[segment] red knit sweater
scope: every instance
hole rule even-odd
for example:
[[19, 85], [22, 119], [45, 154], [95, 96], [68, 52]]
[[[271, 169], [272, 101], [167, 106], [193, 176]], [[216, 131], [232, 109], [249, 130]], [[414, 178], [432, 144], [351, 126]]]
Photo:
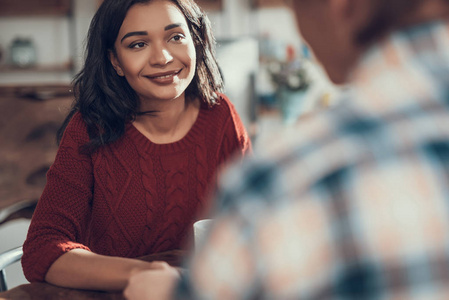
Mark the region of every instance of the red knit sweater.
[[251, 147], [248, 136], [232, 104], [222, 95], [219, 104], [210, 109], [202, 107], [195, 123], [186, 136], [178, 142], [167, 144], [153, 144], [131, 124], [127, 125], [125, 135], [117, 141], [101, 148], [91, 155], [80, 154], [79, 147], [89, 141], [86, 128], [79, 113], [74, 116], [66, 129], [54, 162], [47, 175], [47, 184], [36, 208], [23, 249], [22, 265], [26, 278], [30, 281], [43, 281], [47, 270], [56, 259], [71, 249], [82, 248], [100, 254], [125, 257], [136, 257], [168, 250], [183, 248], [196, 216], [206, 206], [205, 197], [209, 186], [216, 183], [216, 172], [218, 166], [233, 155], [244, 155]]

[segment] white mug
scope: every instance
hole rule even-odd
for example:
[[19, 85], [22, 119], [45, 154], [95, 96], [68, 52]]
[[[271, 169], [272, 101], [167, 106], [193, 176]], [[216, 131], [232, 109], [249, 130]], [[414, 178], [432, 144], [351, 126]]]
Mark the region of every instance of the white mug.
[[203, 241], [206, 235], [206, 234], [211, 227], [213, 223], [213, 219], [204, 219], [202, 220], [197, 221], [193, 224], [194, 234], [194, 243], [196, 249]]

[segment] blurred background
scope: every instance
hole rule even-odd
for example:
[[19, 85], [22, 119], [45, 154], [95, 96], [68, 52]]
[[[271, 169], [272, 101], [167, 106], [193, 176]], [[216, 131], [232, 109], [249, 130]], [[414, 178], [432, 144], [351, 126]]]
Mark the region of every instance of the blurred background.
[[[72, 102], [71, 79], [82, 67], [85, 38], [91, 19], [102, 0], [0, 0], [0, 225], [0, 252], [23, 243], [33, 208], [45, 184], [45, 175], [54, 158], [57, 149], [55, 135]], [[290, 125], [303, 116], [315, 110], [325, 109], [334, 104], [340, 88], [331, 84], [299, 36], [293, 14], [282, 0], [197, 0], [198, 4], [207, 12], [212, 23], [218, 46], [217, 51], [220, 67], [224, 76], [226, 93], [237, 108], [256, 148], [264, 139]], [[11, 287], [26, 281], [20, 273], [20, 265], [18, 271], [12, 270], [9, 281]]]

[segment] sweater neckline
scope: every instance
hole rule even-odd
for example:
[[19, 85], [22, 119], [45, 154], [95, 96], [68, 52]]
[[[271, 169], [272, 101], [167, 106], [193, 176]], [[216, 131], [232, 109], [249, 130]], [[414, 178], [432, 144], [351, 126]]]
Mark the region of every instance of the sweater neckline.
[[159, 144], [152, 141], [142, 133], [130, 122], [127, 125], [127, 131], [132, 139], [136, 141], [138, 145], [143, 147], [145, 151], [156, 152], [172, 152], [184, 149], [190, 145], [192, 145], [199, 135], [207, 125], [205, 121], [206, 117], [206, 109], [202, 103], [197, 117], [194, 123], [186, 135], [176, 142], [163, 144]]

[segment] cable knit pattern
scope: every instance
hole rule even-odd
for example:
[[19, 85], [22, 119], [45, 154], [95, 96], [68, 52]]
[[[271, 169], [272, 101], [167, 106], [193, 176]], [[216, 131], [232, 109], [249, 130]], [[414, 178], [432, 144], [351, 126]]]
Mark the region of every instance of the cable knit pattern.
[[80, 154], [79, 147], [88, 141], [86, 127], [79, 113], [74, 116], [66, 130], [54, 162], [47, 175], [47, 184], [36, 208], [24, 246], [22, 264], [26, 278], [30, 281], [43, 281], [49, 267], [62, 254], [76, 248], [83, 248], [99, 254], [126, 257], [137, 257], [167, 250], [184, 248], [193, 223], [198, 215], [207, 205], [205, 199], [210, 187], [216, 184], [218, 167], [234, 155], [242, 156], [251, 149], [249, 138], [233, 106], [225, 96], [221, 95], [219, 104], [212, 108], [202, 107], [195, 123], [184, 138], [172, 144], [156, 144], [151, 142], [131, 124], [127, 124], [125, 135], [117, 141], [101, 148], [91, 155]]

